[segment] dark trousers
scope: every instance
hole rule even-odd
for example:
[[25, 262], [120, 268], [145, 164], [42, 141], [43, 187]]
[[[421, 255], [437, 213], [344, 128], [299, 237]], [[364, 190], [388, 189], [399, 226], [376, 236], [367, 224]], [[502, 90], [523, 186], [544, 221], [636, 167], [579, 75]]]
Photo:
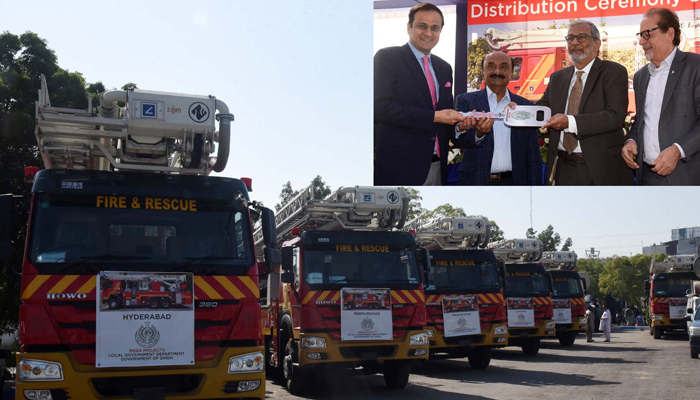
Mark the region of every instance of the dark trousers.
[[642, 176], [642, 180], [641, 185], [650, 185], [669, 186], [668, 178], [665, 176], [661, 176], [656, 173], [652, 170], [652, 166], [646, 163], [643, 163], [642, 167], [644, 170]]
[[493, 179], [489, 180], [488, 185], [489, 186], [512, 186], [513, 184], [513, 180], [512, 175], [511, 177], [500, 179]]
[[581, 185], [579, 186], [593, 185], [594, 183], [585, 162], [576, 162], [565, 160], [559, 158], [556, 163], [555, 182], [556, 185]]

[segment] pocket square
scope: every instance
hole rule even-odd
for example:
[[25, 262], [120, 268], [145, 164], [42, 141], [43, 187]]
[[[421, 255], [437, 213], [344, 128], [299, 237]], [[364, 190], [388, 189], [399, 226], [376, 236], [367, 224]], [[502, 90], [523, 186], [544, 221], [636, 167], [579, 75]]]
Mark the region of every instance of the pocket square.
[[448, 82], [443, 86], [447, 88], [451, 87], [451, 82], [448, 81]]

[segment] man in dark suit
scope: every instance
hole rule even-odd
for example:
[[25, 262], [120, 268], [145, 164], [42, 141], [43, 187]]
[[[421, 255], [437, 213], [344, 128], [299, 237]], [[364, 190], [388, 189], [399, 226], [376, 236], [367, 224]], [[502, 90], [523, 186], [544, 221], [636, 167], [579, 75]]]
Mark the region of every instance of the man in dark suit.
[[597, 57], [601, 43], [599, 32], [594, 23], [578, 19], [570, 24], [566, 38], [568, 54], [574, 65], [553, 73], [543, 96], [536, 104], [551, 107], [553, 116], [544, 127], [549, 129], [549, 145], [545, 183], [552, 185], [626, 185], [633, 183], [632, 171], [625, 165], [620, 153], [625, 140], [622, 128], [626, 117], [628, 102], [628, 75], [625, 67], [615, 62], [601, 60]]
[[[468, 130], [458, 132], [454, 144], [459, 147], [464, 147], [462, 162], [458, 169], [460, 185], [542, 185], [542, 160], [539, 149], [537, 128], [511, 128], [504, 124], [502, 120], [483, 119], [458, 124], [458, 130], [464, 129], [467, 124], [475, 126]], [[482, 60], [482, 70], [486, 88], [480, 91], [462, 94], [457, 97], [456, 110], [466, 112], [475, 110], [484, 111], [502, 112], [511, 101], [519, 105], [533, 105], [530, 101], [512, 93], [507, 89], [513, 70], [513, 61], [504, 52], [492, 52]]]
[[[646, 11], [637, 36], [649, 63], [646, 67], [639, 70], [634, 77], [635, 98], [637, 113], [626, 144], [622, 151], [622, 156], [629, 167], [637, 170], [637, 185], [700, 185], [700, 160], [697, 156], [700, 150], [700, 55], [684, 52], [678, 49], [681, 33], [678, 16], [671, 9], [653, 8]], [[643, 163], [641, 169], [639, 157], [635, 158], [640, 153]]]
[[454, 132], [453, 125], [464, 119], [459, 112], [453, 110], [452, 69], [447, 62], [430, 53], [433, 47], [438, 43], [444, 20], [440, 9], [429, 3], [422, 3], [410, 9], [407, 29], [410, 40], [405, 46], [381, 49], [374, 57], [374, 134], [375, 154], [374, 185], [441, 185], [446, 183], [448, 143]]

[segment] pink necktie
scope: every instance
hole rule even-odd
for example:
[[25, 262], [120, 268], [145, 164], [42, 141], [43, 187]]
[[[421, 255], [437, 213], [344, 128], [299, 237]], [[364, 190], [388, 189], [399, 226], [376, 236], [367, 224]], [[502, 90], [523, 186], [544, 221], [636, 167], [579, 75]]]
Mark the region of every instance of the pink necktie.
[[[428, 85], [432, 101], [433, 108], [436, 109], [437, 103], [437, 94], [434, 80], [430, 70], [429, 60], [429, 56], [425, 56], [421, 59], [423, 59], [424, 68]], [[435, 150], [439, 158], [440, 155], [438, 139], [436, 133]]]

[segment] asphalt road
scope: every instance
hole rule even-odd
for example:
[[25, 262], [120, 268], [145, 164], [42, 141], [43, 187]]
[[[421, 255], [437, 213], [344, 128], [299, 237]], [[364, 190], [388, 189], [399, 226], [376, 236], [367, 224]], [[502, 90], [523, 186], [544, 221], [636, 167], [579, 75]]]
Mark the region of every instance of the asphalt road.
[[[397, 391], [387, 390], [382, 375], [350, 376], [333, 372], [316, 378], [305, 398], [316, 399], [427, 399], [438, 398], [442, 400], [465, 399], [583, 399], [596, 398], [621, 400], [626, 399], [671, 399], [678, 400], [696, 398], [693, 394], [700, 388], [700, 360], [690, 359], [687, 335], [679, 334], [656, 341], [646, 331], [613, 331], [611, 343], [604, 343], [600, 334], [596, 334], [594, 343], [585, 343], [581, 334], [572, 348], [564, 348], [556, 341], [545, 341], [537, 356], [525, 356], [519, 348], [507, 348], [494, 351], [492, 363], [487, 370], [472, 370], [466, 360], [435, 360], [414, 367], [407, 389]], [[267, 399], [294, 399], [299, 398], [288, 393], [279, 380], [267, 381]], [[13, 399], [13, 382], [6, 382], [3, 399]]]
[[[579, 335], [573, 347], [563, 349], [558, 341], [545, 341], [537, 356], [525, 356], [519, 348], [507, 348], [494, 351], [491, 364], [485, 371], [472, 370], [466, 360], [436, 360], [414, 367], [407, 389], [394, 391], [386, 389], [382, 375], [358, 376], [333, 375], [317, 378], [305, 398], [318, 399], [419, 399], [438, 398], [442, 400], [463, 399], [564, 399], [604, 398], [617, 399], [686, 399], [697, 398], [697, 391], [700, 387], [699, 361], [690, 358], [687, 335], [679, 334], [656, 341], [646, 331], [622, 331], [614, 330], [611, 343], [604, 343], [601, 334], [595, 334], [595, 343], [586, 343], [584, 335]], [[279, 380], [267, 381], [267, 399], [288, 399], [299, 398], [289, 394]]]

